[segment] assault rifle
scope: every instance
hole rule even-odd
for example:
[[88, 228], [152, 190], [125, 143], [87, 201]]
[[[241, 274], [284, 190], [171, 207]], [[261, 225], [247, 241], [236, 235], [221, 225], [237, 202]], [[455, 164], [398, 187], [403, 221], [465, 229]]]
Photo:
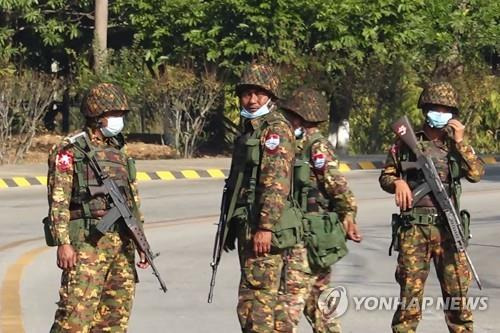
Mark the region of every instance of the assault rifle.
[[392, 125], [392, 129], [399, 137], [411, 150], [417, 158], [416, 162], [401, 162], [401, 166], [403, 170], [415, 168], [421, 170], [425, 179], [425, 183], [417, 187], [413, 192], [414, 202], [418, 202], [421, 198], [429, 193], [432, 193], [445, 217], [452, 235], [457, 251], [465, 255], [468, 265], [480, 290], [482, 287], [481, 282], [473, 264], [466, 250], [464, 230], [463, 230], [460, 219], [454, 206], [452, 201], [448, 195], [431, 158], [425, 155], [420, 148], [411, 124], [405, 115]]
[[214, 243], [212, 263], [211, 261], [210, 265], [212, 269], [212, 273], [209, 292], [208, 299], [208, 303], [212, 303], [213, 298], [213, 294], [218, 266], [220, 262], [225, 239], [225, 235], [227, 226], [227, 198], [228, 192], [227, 179], [223, 191], [221, 206], [220, 211], [221, 211]]
[[[146, 260], [151, 267], [155, 276], [158, 280], [162, 290], [166, 293], [167, 289], [165, 282], [162, 279], [154, 263], [154, 258], [160, 254], [153, 254], [142, 228], [141, 224], [134, 215], [130, 209], [127, 201], [124, 197], [115, 181], [102, 169], [94, 155], [89, 151], [91, 146], [86, 132], [82, 132], [69, 138], [71, 144], [82, 153], [88, 160], [89, 164], [95, 173], [97, 178], [101, 184], [98, 188], [91, 191], [91, 195], [99, 194], [103, 194], [109, 197], [112, 203], [112, 207], [96, 226], [97, 230], [104, 234], [116, 223], [123, 219], [124, 224], [130, 233], [139, 253], [144, 253]], [[81, 142], [83, 139], [83, 145]]]

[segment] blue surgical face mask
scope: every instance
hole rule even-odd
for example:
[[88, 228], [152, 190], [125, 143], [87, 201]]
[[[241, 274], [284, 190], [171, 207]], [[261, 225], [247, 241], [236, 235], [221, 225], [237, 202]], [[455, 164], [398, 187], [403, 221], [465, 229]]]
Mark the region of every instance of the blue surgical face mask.
[[101, 131], [105, 137], [111, 137], [115, 136], [121, 132], [124, 126], [124, 124], [123, 117], [113, 117], [109, 116], [111, 117], [107, 117], [107, 126], [100, 128]]
[[296, 137], [298, 139], [302, 138], [302, 137], [304, 133], [304, 129], [301, 127], [294, 129], [295, 138]]
[[240, 115], [245, 118], [250, 119], [254, 119], [258, 117], [262, 116], [270, 112], [270, 111], [268, 106], [271, 101], [271, 99], [269, 99], [266, 103], [257, 110], [255, 112], [251, 112], [247, 110], [243, 107], [241, 108]]
[[431, 128], [435, 128], [439, 129], [445, 127], [450, 119], [452, 119], [453, 115], [452, 113], [445, 113], [429, 110], [431, 111], [428, 111], [426, 116], [426, 120], [428, 124]]

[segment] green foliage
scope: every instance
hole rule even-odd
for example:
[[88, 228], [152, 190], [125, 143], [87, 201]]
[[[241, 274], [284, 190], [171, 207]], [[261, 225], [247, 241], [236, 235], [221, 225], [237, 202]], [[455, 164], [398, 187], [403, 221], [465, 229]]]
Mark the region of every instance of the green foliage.
[[164, 1], [142, 0], [121, 0], [109, 1], [109, 42], [116, 51], [111, 52], [107, 71], [98, 77], [90, 70], [89, 52], [93, 36], [93, 1], [31, 0], [0, 0], [0, 73], [12, 71], [12, 63], [23, 64], [47, 70], [53, 59], [58, 59], [76, 84], [74, 95], [93, 82], [103, 80], [115, 82], [125, 87], [138, 111], [130, 131], [158, 131], [158, 122], [153, 120], [158, 112], [146, 106], [147, 88], [160, 77], [158, 65], [164, 64], [188, 71], [197, 77], [215, 73], [218, 82], [222, 81], [224, 98], [218, 107], [228, 121], [237, 122], [239, 109], [232, 89], [244, 65], [252, 61], [264, 61], [279, 67], [286, 92], [304, 83], [324, 91], [332, 103], [332, 122], [350, 119], [352, 133], [350, 151], [354, 153], [381, 152], [393, 139], [389, 125], [398, 115], [409, 114], [415, 125], [421, 121], [421, 112], [415, 107], [418, 96], [426, 81], [446, 78], [456, 84], [463, 98], [463, 118], [470, 130], [470, 140], [482, 152], [499, 151], [497, 142], [499, 102], [498, 77], [491, 76], [493, 63], [498, 62], [500, 33], [499, 16], [500, 2], [488, 0], [337, 0], [267, 0], [174, 0]]
[[459, 90], [461, 103], [460, 118], [466, 125], [466, 131], [469, 141], [477, 151], [483, 153], [496, 152], [500, 151], [498, 136], [500, 129], [500, 78], [490, 75], [485, 74], [484, 69], [481, 71], [469, 71], [465, 73], [461, 79], [454, 81], [455, 85]]
[[92, 33], [87, 24], [92, 21], [93, 1], [86, 0], [69, 2], [56, 0], [37, 1], [33, 0], [6, 0], [0, 2], [0, 45], [5, 46], [0, 49], [0, 59], [6, 60], [14, 58], [18, 59], [22, 56], [44, 58], [44, 53], [50, 53], [51, 49], [64, 47], [74, 41], [80, 39], [83, 35], [87, 35], [86, 41]]
[[129, 103], [132, 111], [128, 114], [126, 131], [135, 133], [142, 132], [146, 132], [146, 127], [151, 127], [154, 122], [154, 117], [146, 105], [146, 87], [151, 84], [153, 77], [147, 67], [143, 56], [144, 50], [121, 49], [117, 51], [110, 50], [107, 56], [106, 70], [96, 74], [92, 69], [88, 61], [82, 59], [75, 67], [75, 84], [72, 94], [78, 98], [92, 85], [99, 82], [107, 82], [114, 83], [122, 87], [129, 99]]

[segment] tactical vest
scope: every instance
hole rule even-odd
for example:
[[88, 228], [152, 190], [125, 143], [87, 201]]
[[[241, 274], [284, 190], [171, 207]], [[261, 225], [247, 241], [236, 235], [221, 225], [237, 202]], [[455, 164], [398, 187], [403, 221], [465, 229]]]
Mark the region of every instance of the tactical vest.
[[[84, 153], [74, 147], [72, 151], [74, 155], [74, 173], [72, 187], [71, 199], [69, 204], [70, 218], [68, 226], [69, 237], [72, 244], [76, 244], [85, 241], [90, 234], [92, 227], [98, 223], [100, 218], [106, 215], [110, 207], [111, 201], [102, 193], [95, 193], [102, 191], [99, 182]], [[104, 172], [117, 182], [120, 191], [127, 200], [131, 209], [135, 214], [137, 218], [141, 217], [134, 197], [133, 196], [130, 184], [135, 181], [136, 175], [135, 161], [126, 155], [123, 150], [123, 144], [116, 138], [112, 138], [113, 145], [101, 147], [90, 146], [90, 155], [95, 155], [98, 162]], [[45, 239], [48, 246], [57, 246], [52, 228], [52, 223], [49, 216], [43, 219]], [[120, 223], [115, 223], [112, 230], [116, 231], [120, 228]], [[85, 149], [85, 143], [77, 141], [76, 143]], [[51, 186], [50, 180], [48, 185]]]
[[319, 131], [311, 135], [305, 142], [301, 153], [297, 154], [294, 169], [294, 198], [299, 202], [302, 209], [305, 213], [318, 212], [326, 210], [330, 207], [329, 200], [320, 194], [320, 190], [310, 163], [312, 146], [323, 137]]
[[[230, 225], [233, 229], [238, 224], [238, 229], [243, 230], [244, 235], [238, 236], [249, 240], [253, 232], [257, 227], [259, 216], [260, 197], [262, 193], [258, 185], [258, 181], [260, 176], [260, 169], [262, 154], [261, 137], [264, 130], [272, 125], [288, 121], [277, 111], [273, 111], [264, 117], [259, 127], [240, 136], [236, 141], [232, 161], [231, 173], [229, 180], [231, 193], [229, 206], [227, 220], [231, 221]], [[302, 218], [300, 209], [294, 202], [291, 194], [285, 203], [285, 207], [280, 220], [280, 221], [273, 226], [272, 246], [278, 249], [283, 249], [291, 247], [302, 241]], [[229, 239], [229, 244], [235, 240]]]
[[[423, 152], [432, 159], [439, 174], [440, 178], [452, 199], [456, 207], [459, 212], [459, 204], [461, 193], [460, 170], [459, 157], [446, 146], [439, 147], [433, 141], [423, 141], [423, 133], [419, 137], [419, 145]], [[425, 182], [425, 178], [420, 170], [413, 169], [406, 172], [403, 175], [411, 190], [413, 190]], [[413, 204], [414, 207], [439, 207], [431, 192], [418, 201]], [[398, 157], [400, 161], [416, 161], [416, 156], [405, 146], [400, 149]]]
[[[462, 191], [460, 179], [461, 175], [460, 162], [460, 158], [457, 153], [449, 149], [449, 146], [444, 144], [440, 147], [431, 141], [423, 141], [423, 132], [417, 133], [421, 151], [432, 159], [438, 172], [440, 178], [454, 204], [456, 210], [460, 217], [462, 226], [464, 233], [464, 240], [467, 245], [470, 234], [470, 213], [466, 210], [460, 210], [460, 198]], [[429, 204], [437, 209], [439, 206], [432, 193], [429, 193], [418, 202], [413, 203], [413, 209], [407, 212], [392, 215], [392, 241], [389, 250], [389, 255], [392, 255], [392, 248], [399, 252], [399, 247], [400, 233], [415, 224], [439, 224], [443, 223], [443, 217], [439, 215], [433, 215], [428, 213]], [[411, 190], [413, 190], [425, 182], [424, 174], [420, 170], [412, 169], [401, 174], [408, 184]], [[417, 158], [405, 144], [399, 149], [397, 157], [400, 162], [408, 161], [413, 162]]]
[[[346, 234], [341, 222], [328, 199], [321, 195], [316, 176], [313, 171], [310, 163], [312, 152], [311, 153], [312, 146], [322, 138], [321, 133], [317, 132], [311, 135], [305, 142], [302, 152], [296, 156], [296, 160], [294, 170], [294, 198], [299, 202], [304, 215], [304, 238], [307, 249], [309, 265], [313, 269], [326, 269], [345, 256], [348, 252], [346, 241]], [[310, 203], [314, 200], [314, 204]]]
[[[73, 149], [74, 153], [74, 172], [72, 192], [70, 204], [70, 216], [69, 229], [72, 242], [76, 242], [83, 241], [91, 233], [91, 227], [97, 223], [101, 217], [105, 216], [109, 210], [111, 202], [104, 193], [92, 193], [97, 192], [101, 189], [99, 182], [94, 171], [88, 162], [85, 154], [77, 149]], [[122, 143], [121, 145], [117, 139], [111, 138], [112, 144], [103, 146], [91, 146], [89, 154], [95, 156], [104, 173], [117, 182], [121, 193], [126, 198], [130, 208], [138, 217], [138, 209], [134, 198], [132, 192], [130, 184], [135, 181], [136, 173], [134, 160], [126, 155]], [[120, 227], [120, 223], [115, 223], [112, 230], [117, 231]], [[84, 144], [77, 142], [76, 144]]]

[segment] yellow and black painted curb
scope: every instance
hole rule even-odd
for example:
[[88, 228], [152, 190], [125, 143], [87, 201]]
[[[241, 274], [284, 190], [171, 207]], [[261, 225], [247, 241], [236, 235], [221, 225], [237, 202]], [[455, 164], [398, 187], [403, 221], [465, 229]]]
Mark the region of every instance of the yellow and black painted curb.
[[[227, 169], [185, 169], [187, 170], [171, 171], [141, 172], [137, 172], [137, 178], [139, 182], [154, 180], [162, 180], [166, 181], [180, 179], [188, 179], [192, 180], [206, 178], [224, 178], [228, 176], [229, 170]], [[20, 177], [4, 178], [0, 178], [0, 189], [4, 188], [19, 187], [26, 187], [38, 185], [46, 185], [47, 181], [47, 176], [26, 177], [18, 176]], [[354, 170], [371, 170], [382, 169], [384, 162], [382, 161], [360, 161], [356, 162], [350, 163], [341, 162], [338, 169], [342, 172], [348, 172]], [[500, 163], [500, 156], [483, 156], [481, 158], [485, 164], [493, 164]]]

